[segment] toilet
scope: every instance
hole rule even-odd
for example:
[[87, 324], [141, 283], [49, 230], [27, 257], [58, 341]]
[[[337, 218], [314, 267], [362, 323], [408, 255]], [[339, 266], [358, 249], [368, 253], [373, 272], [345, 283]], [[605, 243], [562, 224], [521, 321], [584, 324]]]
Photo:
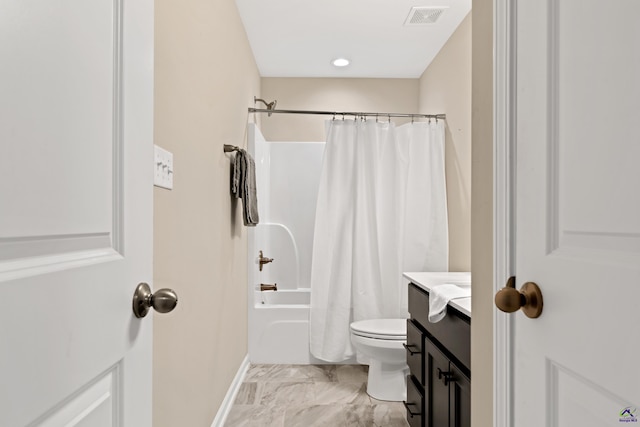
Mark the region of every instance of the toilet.
[[406, 377], [408, 370], [406, 363], [406, 353], [403, 346], [406, 342], [406, 319], [373, 319], [353, 322], [350, 326], [351, 334], [351, 341], [358, 353], [358, 361], [363, 360], [362, 355], [368, 360], [369, 368], [367, 386], [367, 393], [375, 399], [387, 401], [401, 401], [406, 400]]

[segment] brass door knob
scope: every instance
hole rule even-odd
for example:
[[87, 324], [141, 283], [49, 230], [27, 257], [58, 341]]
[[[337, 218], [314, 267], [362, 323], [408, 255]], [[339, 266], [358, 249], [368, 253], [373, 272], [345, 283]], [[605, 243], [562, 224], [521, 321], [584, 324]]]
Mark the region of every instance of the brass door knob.
[[165, 288], [152, 293], [148, 283], [140, 283], [135, 290], [133, 298], [133, 312], [137, 318], [142, 318], [146, 316], [150, 308], [153, 307], [156, 312], [165, 313], [171, 312], [176, 307], [178, 300], [177, 294], [173, 290]]
[[530, 318], [536, 318], [540, 316], [543, 306], [543, 300], [541, 291], [537, 284], [530, 282], [524, 284], [519, 291], [515, 289], [515, 277], [510, 277], [507, 282], [506, 286], [496, 293], [495, 298], [495, 304], [497, 308], [504, 312], [511, 313], [516, 311], [521, 308], [525, 315]]

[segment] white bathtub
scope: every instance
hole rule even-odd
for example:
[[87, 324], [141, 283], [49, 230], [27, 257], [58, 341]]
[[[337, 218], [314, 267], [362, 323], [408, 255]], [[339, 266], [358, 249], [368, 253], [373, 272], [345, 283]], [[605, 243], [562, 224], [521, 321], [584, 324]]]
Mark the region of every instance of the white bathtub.
[[283, 305], [285, 310], [291, 305], [309, 307], [310, 299], [310, 289], [301, 289], [290, 290], [286, 289], [277, 291], [262, 291], [264, 292], [257, 291], [257, 296], [256, 301], [261, 301], [261, 304], [265, 305], [274, 306]]
[[326, 363], [313, 358], [309, 352], [309, 311], [310, 289], [299, 288], [294, 290], [255, 291], [254, 296], [255, 305], [249, 310], [249, 319], [251, 327], [249, 331], [249, 355], [251, 363], [278, 364], [299, 364]]

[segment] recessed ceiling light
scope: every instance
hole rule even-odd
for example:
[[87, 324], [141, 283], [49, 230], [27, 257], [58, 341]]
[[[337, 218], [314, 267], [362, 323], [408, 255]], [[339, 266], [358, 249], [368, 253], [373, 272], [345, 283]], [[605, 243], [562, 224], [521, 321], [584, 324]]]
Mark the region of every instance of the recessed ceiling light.
[[343, 58], [338, 58], [334, 60], [333, 59], [332, 63], [334, 66], [339, 67], [344, 67], [349, 65], [350, 63], [351, 62], [347, 59]]

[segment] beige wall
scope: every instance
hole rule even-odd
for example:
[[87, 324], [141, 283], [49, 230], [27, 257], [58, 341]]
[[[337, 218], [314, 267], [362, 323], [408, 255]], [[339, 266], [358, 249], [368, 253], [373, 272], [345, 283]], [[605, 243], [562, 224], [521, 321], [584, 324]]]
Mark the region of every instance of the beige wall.
[[473, 275], [471, 341], [473, 379], [472, 383], [472, 427], [493, 427], [493, 235], [493, 43], [493, 0], [474, 0], [473, 3], [472, 102], [472, 185], [471, 266]]
[[[297, 78], [262, 78], [262, 96], [267, 101], [278, 100], [277, 109], [317, 110], [328, 111], [387, 112], [415, 112], [418, 107], [418, 79], [410, 79]], [[276, 141], [325, 141], [324, 122], [332, 116], [279, 115], [262, 118], [261, 131], [267, 140]], [[395, 123], [402, 123], [398, 119]]]
[[446, 137], [446, 170], [448, 205], [450, 258], [448, 267], [452, 271], [470, 271], [471, 216], [471, 74], [472, 24], [471, 26], [471, 12], [463, 21], [425, 71], [420, 79], [419, 104], [420, 112], [427, 113], [445, 112], [447, 116]]
[[233, 0], [187, 0], [181, 1], [157, 0], [156, 5], [155, 90], [155, 144], [174, 152], [174, 190], [169, 191], [156, 188], [154, 194], [154, 288], [171, 287], [179, 294], [179, 304], [173, 313], [154, 316], [154, 427], [192, 426], [209, 427], [247, 351], [246, 232], [236, 203], [231, 202], [229, 190], [230, 163], [222, 148], [224, 143], [244, 145], [247, 111], [260, 89], [260, 78]]

